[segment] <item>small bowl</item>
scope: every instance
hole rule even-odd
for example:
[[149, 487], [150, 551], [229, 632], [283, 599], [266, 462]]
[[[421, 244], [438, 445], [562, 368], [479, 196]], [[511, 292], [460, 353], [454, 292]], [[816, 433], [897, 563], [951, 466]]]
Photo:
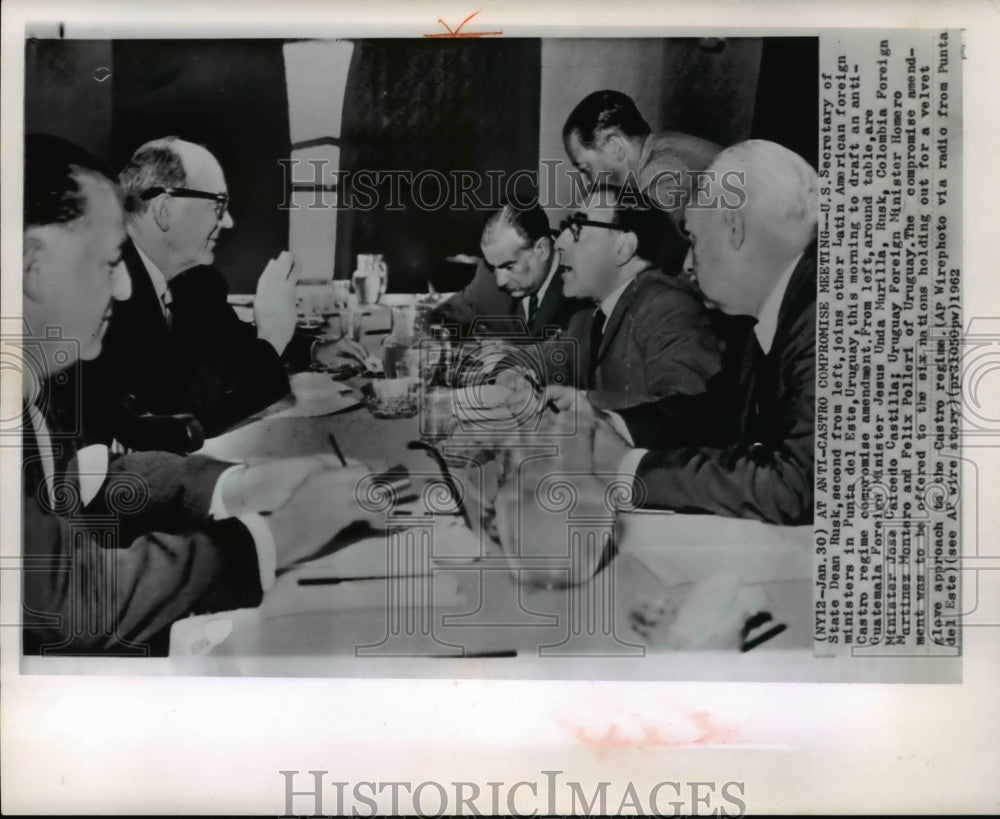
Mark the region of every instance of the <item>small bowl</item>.
[[365, 404], [374, 417], [382, 419], [413, 418], [419, 412], [419, 387], [417, 382], [409, 379], [383, 379], [362, 384], [361, 391]]

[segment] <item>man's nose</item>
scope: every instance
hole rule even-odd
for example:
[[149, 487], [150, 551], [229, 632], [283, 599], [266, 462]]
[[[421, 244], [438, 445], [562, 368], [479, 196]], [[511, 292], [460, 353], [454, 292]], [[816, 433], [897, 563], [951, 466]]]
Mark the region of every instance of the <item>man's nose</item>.
[[691, 280], [696, 280], [696, 275], [693, 252], [690, 248], [685, 257], [683, 264], [682, 271], [685, 276]]
[[131, 280], [124, 261], [117, 263], [112, 274], [112, 298], [119, 301], [124, 301], [129, 299], [132, 291]]
[[510, 271], [505, 269], [497, 268], [495, 271], [496, 281], [498, 288], [503, 288], [511, 279]]
[[220, 224], [221, 229], [228, 229], [234, 227], [234, 220], [227, 205], [227, 207], [223, 214]]

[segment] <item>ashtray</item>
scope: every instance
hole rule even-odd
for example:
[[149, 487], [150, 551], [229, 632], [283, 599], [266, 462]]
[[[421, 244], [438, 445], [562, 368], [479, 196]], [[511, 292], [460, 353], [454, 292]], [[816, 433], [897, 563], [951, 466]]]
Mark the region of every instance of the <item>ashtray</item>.
[[413, 378], [377, 379], [361, 386], [361, 391], [365, 404], [374, 417], [382, 419], [411, 418], [415, 416], [419, 409], [419, 382]]
[[307, 316], [298, 318], [297, 325], [298, 329], [308, 332], [314, 332], [319, 330], [327, 325], [327, 321], [324, 317], [318, 316]]
[[342, 381], [356, 376], [360, 374], [362, 369], [359, 364], [347, 362], [335, 364], [327, 364], [319, 362], [315, 362], [309, 367], [310, 371], [329, 374], [333, 380]]

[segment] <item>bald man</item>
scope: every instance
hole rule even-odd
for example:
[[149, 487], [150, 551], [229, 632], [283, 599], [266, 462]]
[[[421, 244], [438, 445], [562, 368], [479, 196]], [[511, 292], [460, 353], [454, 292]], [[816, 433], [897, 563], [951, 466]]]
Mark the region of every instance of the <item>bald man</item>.
[[256, 328], [239, 320], [227, 301], [228, 288], [221, 274], [211, 266], [221, 232], [234, 226], [223, 169], [207, 149], [173, 136], [145, 143], [133, 155], [119, 176], [125, 202], [127, 238], [122, 259], [131, 281], [132, 298], [116, 304], [101, 357], [80, 369], [85, 427], [89, 438], [106, 442], [116, 438], [127, 419], [120, 408], [123, 396], [134, 395], [140, 408], [153, 413], [190, 413], [200, 421], [207, 435], [214, 435], [286, 395], [289, 385], [281, 357], [294, 332], [296, 320], [293, 263], [287, 251], [269, 263], [259, 281], [254, 306]]
[[[635, 475], [645, 505], [689, 512], [706, 512], [784, 524], [810, 524], [813, 516], [817, 182], [816, 172], [803, 158], [776, 143], [753, 139], [725, 150], [709, 165], [716, 181], [706, 180], [694, 204], [686, 212], [691, 245], [689, 262], [705, 295], [728, 315], [749, 317], [754, 323], [742, 346], [728, 349], [722, 371], [702, 397], [677, 396], [601, 416], [585, 400], [557, 388], [549, 388], [558, 407], [580, 406], [581, 417], [592, 422], [590, 441], [596, 471]], [[728, 171], [743, 175], [742, 195], [727, 189], [734, 177], [723, 177]]]

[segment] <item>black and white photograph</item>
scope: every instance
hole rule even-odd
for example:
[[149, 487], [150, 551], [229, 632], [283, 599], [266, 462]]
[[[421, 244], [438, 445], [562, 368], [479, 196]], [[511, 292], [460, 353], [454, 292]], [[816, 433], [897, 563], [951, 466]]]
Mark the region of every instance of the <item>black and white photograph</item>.
[[473, 659], [476, 676], [658, 677], [656, 655], [683, 652], [811, 651], [819, 48], [817, 37], [586, 39], [78, 40], [28, 38], [25, 79], [25, 270], [45, 268], [45, 237], [106, 206], [102, 232], [63, 268], [73, 276], [35, 300], [26, 277], [24, 321], [36, 342], [40, 370], [24, 369], [24, 555], [48, 568], [24, 572], [23, 656], [171, 657], [180, 670], [257, 673], [453, 675], [441, 661]]
[[[858, 798], [907, 722], [912, 691], [924, 692], [929, 732], [946, 697], [983, 685], [977, 659], [1000, 625], [993, 503], [1000, 303], [982, 278], [985, 214], [972, 206], [984, 186], [982, 84], [1000, 68], [960, 17], [940, 14], [911, 25], [789, 16], [714, 18], [703, 10], [671, 18], [583, 3], [575, 19], [534, 19], [514, 5], [413, 7], [379, 21], [375, 8], [258, 4], [222, 4], [167, 21], [154, 6], [92, 14], [5, 8], [4, 79], [2, 386], [4, 666], [21, 703], [4, 744], [41, 714], [50, 737], [85, 734], [121, 776], [112, 736], [158, 760], [173, 781], [198, 763], [178, 737], [158, 748], [151, 739], [171, 700], [205, 747], [246, 745], [219, 773], [230, 795], [237, 766], [254, 773], [246, 792], [209, 810], [297, 815], [618, 813], [739, 815], [780, 808], [777, 770], [811, 771], [813, 752], [847, 754], [874, 725], [881, 732], [845, 767]], [[111, 801], [95, 787], [74, 809], [53, 793], [18, 792], [15, 811], [191, 812], [213, 796], [207, 779], [148, 804], [137, 786]], [[841, 811], [913, 809], [920, 789], [912, 762], [877, 799], [831, 799]], [[122, 720], [72, 706], [103, 685], [126, 687]], [[969, 809], [999, 805], [996, 790], [972, 770], [963, 773]], [[831, 794], [826, 781], [788, 788], [788, 811], [817, 810], [804, 792]], [[975, 748], [995, 716], [954, 727]], [[37, 777], [37, 765], [19, 758], [4, 769]]]

